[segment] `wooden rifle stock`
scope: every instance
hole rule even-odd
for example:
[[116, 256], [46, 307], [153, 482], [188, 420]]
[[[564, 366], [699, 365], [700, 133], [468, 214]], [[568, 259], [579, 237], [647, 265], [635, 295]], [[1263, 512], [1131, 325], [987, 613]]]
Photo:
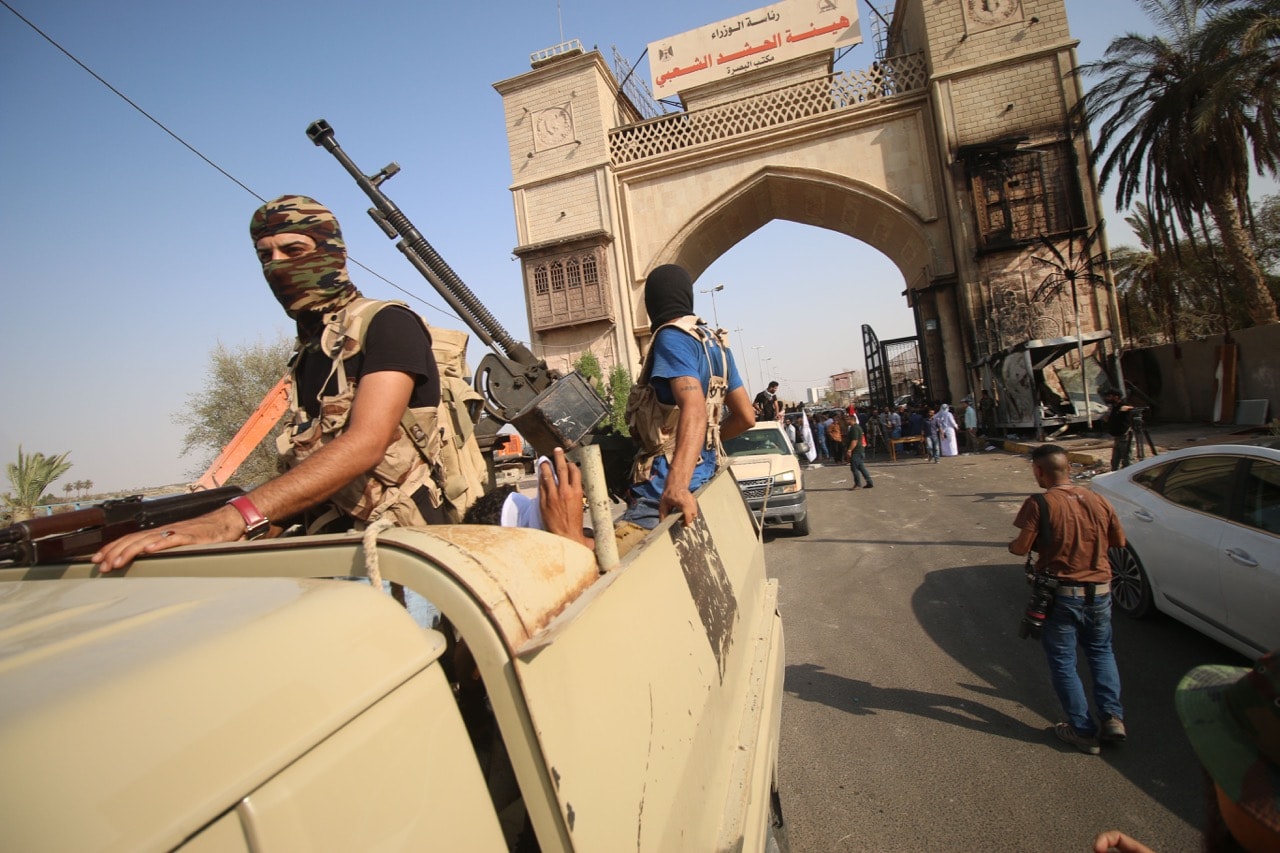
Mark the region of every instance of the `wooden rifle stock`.
[[8, 561], [18, 565], [35, 565], [55, 562], [92, 553], [106, 543], [128, 534], [199, 516], [225, 505], [230, 499], [245, 494], [241, 487], [225, 486], [219, 488], [146, 501], [139, 495], [107, 501], [92, 507], [21, 522], [0, 530], [0, 562]]

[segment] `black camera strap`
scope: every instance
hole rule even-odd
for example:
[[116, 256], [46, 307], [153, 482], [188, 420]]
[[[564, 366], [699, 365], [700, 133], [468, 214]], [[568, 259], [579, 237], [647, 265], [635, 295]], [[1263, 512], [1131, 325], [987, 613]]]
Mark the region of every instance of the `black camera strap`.
[[[1051, 541], [1052, 529], [1049, 520], [1049, 508], [1046, 496], [1042, 493], [1036, 493], [1030, 496], [1037, 503], [1039, 511], [1038, 531], [1033, 550], [1036, 554], [1043, 556], [1045, 550]], [[1031, 551], [1027, 551], [1026, 570], [1028, 574], [1034, 573], [1034, 568]]]

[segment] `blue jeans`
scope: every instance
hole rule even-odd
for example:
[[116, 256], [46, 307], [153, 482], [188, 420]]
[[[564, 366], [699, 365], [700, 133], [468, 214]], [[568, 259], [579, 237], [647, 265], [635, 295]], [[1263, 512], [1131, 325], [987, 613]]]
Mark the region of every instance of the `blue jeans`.
[[930, 459], [935, 461], [939, 459], [940, 455], [940, 446], [938, 436], [927, 436], [925, 441], [927, 454]]
[[1057, 596], [1042, 630], [1041, 640], [1049, 666], [1052, 684], [1069, 722], [1078, 733], [1085, 736], [1096, 736], [1098, 727], [1090, 713], [1083, 685], [1077, 671], [1077, 644], [1084, 649], [1092, 677], [1094, 702], [1102, 718], [1114, 717], [1122, 720], [1124, 715], [1120, 699], [1120, 680], [1112, 648], [1111, 599], [1109, 594], [1096, 596], [1092, 604], [1086, 604], [1086, 598], [1074, 596]]
[[864, 453], [861, 451], [851, 454], [850, 467], [855, 486], [860, 485], [859, 475], [866, 481], [866, 485], [871, 486], [872, 480], [864, 464]]
[[654, 502], [646, 496], [637, 496], [635, 500], [619, 517], [619, 521], [628, 521], [648, 530], [656, 528], [660, 522], [659, 513], [659, 504]]

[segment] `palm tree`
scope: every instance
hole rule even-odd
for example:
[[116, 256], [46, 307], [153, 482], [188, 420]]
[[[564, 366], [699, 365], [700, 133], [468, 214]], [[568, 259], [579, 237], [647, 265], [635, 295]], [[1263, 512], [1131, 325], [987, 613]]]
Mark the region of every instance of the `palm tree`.
[[[1175, 305], [1176, 301], [1173, 293], [1174, 271], [1167, 259], [1172, 249], [1166, 232], [1160, 228], [1148, 205], [1137, 201], [1132, 211], [1125, 219], [1139, 240], [1143, 250], [1120, 248], [1112, 251], [1112, 272], [1120, 289], [1136, 295], [1141, 306], [1147, 309], [1157, 323], [1163, 320], [1167, 323], [1166, 333], [1168, 340], [1176, 345], [1178, 341]], [[1135, 333], [1130, 319], [1130, 334]]]
[[68, 500], [69, 500], [74, 489], [74, 487], [72, 483], [69, 482], [64, 485], [63, 489], [67, 496]]
[[1116, 177], [1116, 204], [1123, 209], [1144, 189], [1152, 204], [1151, 214], [1162, 229], [1177, 225], [1190, 234], [1195, 220], [1207, 211], [1217, 227], [1236, 280], [1245, 295], [1251, 320], [1256, 324], [1280, 322], [1275, 303], [1266, 284], [1241, 212], [1247, 209], [1250, 165], [1273, 175], [1280, 174], [1280, 128], [1276, 112], [1280, 99], [1280, 75], [1274, 50], [1275, 40], [1249, 11], [1256, 7], [1276, 10], [1278, 0], [1138, 0], [1165, 35], [1145, 36], [1130, 34], [1112, 40], [1102, 60], [1082, 67], [1085, 73], [1102, 79], [1081, 101], [1082, 116], [1099, 124], [1097, 156], [1107, 155], [1099, 174], [1103, 184]]
[[20, 445], [17, 462], [7, 464], [7, 476], [14, 490], [12, 495], [7, 495], [6, 499], [13, 512], [13, 520], [19, 521], [31, 518], [34, 506], [39, 502], [47, 487], [72, 467], [70, 462], [65, 461], [70, 452], [54, 457], [46, 457], [43, 453], [24, 454]]

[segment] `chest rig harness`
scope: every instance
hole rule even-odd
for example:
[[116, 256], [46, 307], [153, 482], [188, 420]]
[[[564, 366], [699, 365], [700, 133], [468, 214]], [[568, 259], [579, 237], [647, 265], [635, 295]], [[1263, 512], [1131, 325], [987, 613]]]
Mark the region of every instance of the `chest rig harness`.
[[[386, 517], [397, 526], [424, 526], [428, 523], [413, 496], [424, 488], [432, 508], [439, 509], [447, 522], [459, 524], [468, 507], [485, 492], [488, 482], [487, 468], [476, 442], [467, 404], [482, 399], [465, 380], [466, 333], [432, 328], [415, 313], [429, 334], [440, 377], [441, 403], [439, 407], [407, 407], [382, 460], [370, 471], [354, 479], [331, 497], [329, 502], [342, 514], [352, 517], [361, 526]], [[299, 401], [296, 371], [289, 388], [291, 425], [277, 438], [280, 470], [287, 471], [345, 432], [358, 382], [347, 374], [346, 361], [363, 351], [368, 325], [379, 311], [392, 304], [409, 309], [405, 303], [358, 298], [326, 316], [319, 349], [333, 364], [319, 396], [319, 415], [311, 419]], [[336, 394], [324, 395], [332, 380], [336, 385]]]
[[[650, 382], [657, 336], [664, 328], [673, 327], [691, 336], [701, 344], [710, 369], [710, 379], [706, 395], [707, 428], [703, 448], [715, 451], [717, 470], [727, 465], [720, 437], [720, 421], [728, 389], [727, 333], [701, 324], [696, 316], [689, 315], [667, 322], [655, 331], [639, 377], [628, 397], [626, 416], [630, 433], [640, 446], [632, 466], [631, 483], [644, 483], [651, 477], [653, 461], [661, 455], [671, 463], [679, 417], [679, 406], [660, 402]], [[719, 347], [718, 369], [709, 344], [714, 341]]]

